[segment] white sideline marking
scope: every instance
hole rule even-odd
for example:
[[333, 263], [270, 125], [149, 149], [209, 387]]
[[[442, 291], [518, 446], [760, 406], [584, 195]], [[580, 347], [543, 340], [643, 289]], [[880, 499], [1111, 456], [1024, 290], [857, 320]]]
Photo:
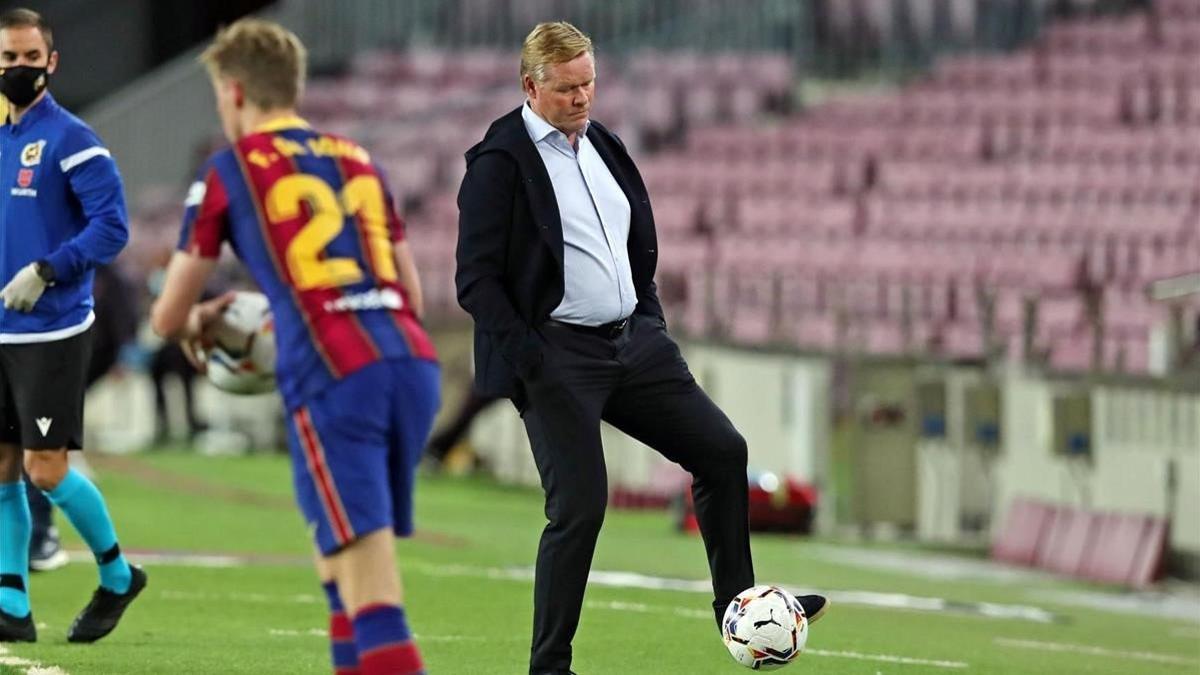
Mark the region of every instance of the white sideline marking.
[[[414, 633], [412, 639], [423, 642], [482, 642], [493, 641], [481, 636], [451, 635], [427, 635]], [[267, 634], [279, 637], [313, 637], [328, 638], [328, 633], [325, 629], [313, 628], [305, 630], [270, 628]]]
[[[837, 603], [891, 609], [964, 614], [988, 618], [1025, 620], [1040, 623], [1053, 623], [1056, 615], [1041, 608], [1024, 605], [954, 602], [945, 599], [866, 591], [819, 591]], [[631, 572], [593, 570], [589, 576], [589, 583], [598, 586], [703, 593], [711, 593], [711, 581], [667, 578]], [[402, 562], [402, 568], [437, 577], [467, 577], [528, 582], [533, 580], [533, 568], [503, 568], [432, 564], [415, 560]], [[135, 560], [152, 564], [191, 566], [215, 568], [239, 567], [251, 564], [247, 559], [232, 555], [176, 554], [167, 552], [133, 553]], [[275, 596], [254, 593], [217, 595], [191, 592], [163, 591], [163, 599], [207, 601], [222, 599], [237, 602], [291, 602], [303, 604], [317, 603], [319, 599], [313, 595]], [[72, 552], [72, 560], [90, 562], [93, 558], [89, 552]], [[788, 584], [777, 584], [799, 594], [810, 592]]]
[[[160, 552], [142, 552], [134, 551], [126, 555], [139, 563], [154, 565], [179, 566], [209, 568], [226, 568], [239, 567], [248, 565], [248, 561], [244, 558], [228, 555], [198, 554], [191, 554]], [[68, 556], [71, 562], [95, 564], [95, 556], [89, 551], [76, 551], [68, 551]]]
[[842, 658], [907, 665], [916, 665], [952, 669], [964, 669], [969, 667], [968, 663], [959, 661], [935, 660], [880, 654], [863, 654], [859, 652], [812, 649], [805, 649], [802, 656], [807, 655]]
[[426, 635], [415, 633], [412, 636], [415, 641], [422, 642], [484, 642], [493, 641], [488, 638], [481, 636], [453, 635]]
[[1117, 593], [1081, 590], [1038, 590], [1033, 591], [1041, 601], [1072, 605], [1101, 611], [1185, 621], [1196, 623], [1200, 622], [1200, 597], [1193, 593], [1146, 591], [1126, 593]]
[[4, 646], [0, 644], [0, 665], [19, 667], [26, 667], [24, 671], [25, 675], [69, 675], [68, 672], [56, 666], [44, 666], [39, 662], [10, 655], [10, 651]]
[[[917, 665], [951, 669], [964, 669], [969, 667], [968, 663], [959, 661], [935, 660], [884, 654], [864, 654], [856, 652], [814, 649], [804, 649], [804, 655], [845, 658], [868, 661], [906, 665]], [[689, 608], [648, 605], [644, 603], [616, 601], [585, 601], [585, 607], [637, 613], [667, 613], [692, 618], [713, 621], [713, 613]]]
[[1062, 652], [1104, 657], [1112, 657], [1151, 662], [1184, 665], [1195, 665], [1200, 662], [1193, 658], [1153, 652], [1116, 650], [1095, 646], [1006, 638], [1001, 637], [994, 640], [996, 644], [1003, 646], [1054, 652]]
[[[853, 591], [827, 592], [830, 598], [840, 603], [899, 609], [964, 613], [992, 618], [1028, 620], [1039, 623], [1051, 623], [1056, 619], [1053, 614], [1039, 608], [1025, 605], [1002, 605], [990, 603], [949, 603], [939, 599], [895, 594]], [[1040, 594], [1040, 598], [1075, 606], [1127, 614], [1149, 615], [1192, 621], [1200, 619], [1196, 600], [1158, 594], [1115, 595], [1110, 593], [1051, 591]], [[593, 571], [588, 581], [598, 585], [709, 593], [709, 580], [690, 580], [656, 577], [629, 572]], [[132, 552], [130, 557], [146, 564], [212, 568], [230, 568], [257, 564], [253, 560], [235, 555], [158, 552]], [[462, 576], [527, 581], [533, 579], [531, 568], [483, 568], [460, 565], [437, 565], [410, 560], [401, 565], [432, 576]], [[88, 551], [69, 551], [71, 562], [94, 563], [94, 556]], [[993, 569], [995, 564], [969, 561], [961, 565], [967, 568]], [[938, 574], [946, 573], [949, 578], [958, 578], [943, 566], [935, 566]], [[1030, 576], [1017, 569], [1011, 576], [1018, 579]], [[897, 556], [900, 561], [910, 562], [916, 558], [909, 556]], [[853, 565], [857, 559], [838, 559]], [[790, 584], [778, 584], [796, 591]], [[972, 574], [960, 577], [975, 578]]]
[[814, 544], [806, 547], [806, 551], [827, 562], [873, 570], [883, 570], [907, 576], [936, 580], [977, 581], [1014, 585], [1055, 578], [1051, 574], [1031, 569], [1014, 567], [990, 560], [976, 560], [948, 554], [935, 554], [923, 552], [887, 551], [872, 549], [850, 548], [827, 544]]
[[310, 594], [281, 594], [273, 595], [261, 593], [223, 593], [225, 594], [187, 591], [164, 590], [159, 594], [162, 599], [173, 600], [211, 602], [214, 601], [225, 601], [255, 603], [278, 603], [313, 604], [318, 602], [318, 598]]
[[[1039, 608], [1023, 605], [1004, 605], [992, 603], [969, 603], [948, 601], [944, 599], [915, 596], [905, 594], [864, 591], [810, 591], [823, 593], [836, 603], [893, 609], [965, 614], [1000, 619], [1018, 619], [1047, 624], [1055, 622], [1055, 614]], [[587, 581], [591, 585], [618, 588], [629, 588], [691, 592], [711, 594], [711, 582], [707, 580], [690, 580], [659, 577], [630, 572], [592, 570]], [[486, 568], [463, 565], [432, 565], [409, 561], [402, 563], [403, 568], [438, 577], [464, 577], [524, 581], [532, 581], [533, 568]], [[774, 584], [788, 589], [797, 594], [811, 592], [788, 584]]]
[[638, 613], [668, 613], [682, 617], [713, 620], [714, 616], [712, 612], [692, 608], [653, 606], [642, 603], [619, 601], [585, 601], [585, 607], [621, 611], [626, 611]]
[[268, 628], [268, 634], [274, 636], [280, 636], [293, 637], [297, 636], [314, 637], [328, 637], [328, 631], [321, 629], [309, 629], [305, 630]]

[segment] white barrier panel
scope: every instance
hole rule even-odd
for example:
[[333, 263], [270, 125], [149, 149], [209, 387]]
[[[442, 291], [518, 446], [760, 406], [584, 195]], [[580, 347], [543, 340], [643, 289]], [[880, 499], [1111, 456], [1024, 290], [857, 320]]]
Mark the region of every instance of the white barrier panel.
[[[202, 376], [193, 381], [196, 410], [199, 419], [208, 423], [209, 429], [195, 439], [196, 448], [203, 452], [242, 452], [253, 449], [268, 450], [283, 448], [285, 443], [282, 400], [274, 393], [252, 396], [236, 396], [216, 389]], [[110, 374], [95, 384], [88, 392], [85, 404], [85, 447], [122, 454], [153, 446], [156, 430], [153, 384], [148, 374], [137, 372], [122, 372], [116, 375]], [[176, 378], [169, 378], [164, 385], [172, 437], [187, 437], [182, 388]]]

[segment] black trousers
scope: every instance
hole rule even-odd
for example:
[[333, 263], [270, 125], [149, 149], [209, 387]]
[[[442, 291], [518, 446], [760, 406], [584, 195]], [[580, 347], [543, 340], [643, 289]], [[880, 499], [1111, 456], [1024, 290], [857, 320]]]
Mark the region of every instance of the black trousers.
[[601, 443], [600, 422], [604, 420], [682, 466], [692, 474], [695, 509], [707, 553], [715, 598], [713, 605], [717, 622], [731, 598], [754, 584], [747, 519], [748, 502], [746, 442], [725, 415], [696, 384], [676, 344], [655, 320], [634, 316], [616, 339], [585, 334], [551, 323], [538, 330], [544, 340], [543, 361], [529, 366], [522, 375], [528, 402], [522, 413], [546, 497], [545, 511], [548, 522], [541, 537], [536, 565], [531, 673], [567, 673], [596, 541], [604, 518], [608, 494], [605, 462]]

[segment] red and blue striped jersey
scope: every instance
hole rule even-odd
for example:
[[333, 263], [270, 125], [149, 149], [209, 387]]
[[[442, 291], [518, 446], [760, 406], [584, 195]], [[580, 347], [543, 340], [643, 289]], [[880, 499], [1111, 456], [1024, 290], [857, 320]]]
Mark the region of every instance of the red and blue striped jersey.
[[219, 256], [222, 242], [228, 241], [270, 302], [274, 318], [277, 347], [277, 380], [287, 408], [292, 410], [339, 379], [380, 360], [409, 358], [437, 360], [433, 345], [414, 314], [399, 278], [392, 244], [404, 238], [404, 228], [380, 174], [364, 149], [349, 139], [317, 132], [299, 118], [288, 118], [266, 125], [210, 158], [189, 191], [178, 249], [211, 259]]

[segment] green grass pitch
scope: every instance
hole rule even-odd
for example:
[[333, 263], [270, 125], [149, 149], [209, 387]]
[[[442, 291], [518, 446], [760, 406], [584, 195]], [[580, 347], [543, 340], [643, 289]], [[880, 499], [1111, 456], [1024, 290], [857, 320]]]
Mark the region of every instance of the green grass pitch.
[[[0, 673], [328, 673], [324, 602], [308, 562], [309, 551], [302, 523], [290, 498], [290, 471], [283, 457], [206, 458], [166, 451], [98, 462], [98, 481], [115, 516], [123, 547], [150, 571], [150, 585], [115, 633], [95, 645], [69, 645], [64, 631], [97, 582], [92, 564], [83, 561], [32, 578], [32, 600], [41, 635], [38, 644], [0, 645]], [[753, 541], [759, 580], [818, 589], [905, 593], [913, 596], [1041, 607], [1060, 617], [1053, 623], [840, 602], [810, 631], [809, 652], [783, 672], [835, 674], [952, 673], [1200, 673], [1200, 622], [1146, 618], [1056, 604], [1047, 592], [1098, 588], [1049, 579], [954, 581], [833, 561], [823, 551], [868, 548], [765, 535]], [[528, 575], [542, 521], [540, 495], [477, 479], [423, 478], [418, 487], [418, 537], [398, 544], [409, 615], [431, 674], [519, 674], [526, 671], [531, 619], [531, 584]], [[594, 585], [590, 590], [575, 647], [575, 669], [584, 675], [695, 675], [745, 672], [728, 657], [717, 635], [705, 593]], [[610, 511], [596, 554], [595, 569], [695, 580], [707, 578], [701, 541], [672, 532], [665, 514]], [[192, 565], [145, 556], [145, 552], [201, 555]], [[228, 567], [201, 566], [224, 553], [241, 561]], [[59, 523], [73, 551], [83, 549], [60, 514]]]

